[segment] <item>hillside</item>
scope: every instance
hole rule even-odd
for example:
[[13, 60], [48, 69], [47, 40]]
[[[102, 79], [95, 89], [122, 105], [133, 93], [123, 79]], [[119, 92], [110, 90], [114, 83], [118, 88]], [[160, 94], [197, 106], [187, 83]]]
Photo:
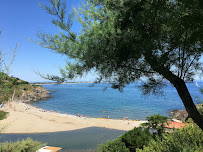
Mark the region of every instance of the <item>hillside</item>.
[[44, 100], [47, 98], [51, 97], [51, 95], [49, 95], [49, 91], [47, 90], [43, 87], [39, 85], [32, 85], [29, 83], [25, 81], [18, 79], [20, 78], [11, 77], [1, 72], [0, 75], [0, 103], [9, 101], [14, 100], [21, 100], [22, 102], [26, 102], [35, 101]]

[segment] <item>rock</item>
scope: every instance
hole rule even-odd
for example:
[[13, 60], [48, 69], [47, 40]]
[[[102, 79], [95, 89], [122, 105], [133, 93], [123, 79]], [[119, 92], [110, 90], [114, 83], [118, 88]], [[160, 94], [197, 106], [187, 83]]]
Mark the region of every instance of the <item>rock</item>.
[[178, 120], [183, 121], [188, 117], [188, 114], [186, 110], [174, 110], [172, 116], [173, 118]]
[[[173, 118], [181, 121], [185, 121], [185, 120], [188, 116], [188, 114], [186, 110], [173, 110], [171, 115], [172, 117]], [[203, 109], [203, 104], [200, 104], [196, 105], [197, 109], [202, 107]]]
[[48, 99], [46, 98], [50, 98], [53, 96], [49, 94], [51, 93], [43, 87], [41, 86], [31, 86], [32, 90], [31, 88], [29, 91], [22, 90], [22, 94], [18, 97], [15, 97], [15, 99], [20, 100], [22, 100], [22, 102], [34, 102], [42, 100], [44, 100], [44, 101]]

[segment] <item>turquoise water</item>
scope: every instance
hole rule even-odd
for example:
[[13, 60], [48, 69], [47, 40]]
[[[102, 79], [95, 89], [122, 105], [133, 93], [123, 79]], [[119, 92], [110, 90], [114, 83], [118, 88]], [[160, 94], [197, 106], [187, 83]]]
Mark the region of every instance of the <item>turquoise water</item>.
[[[105, 84], [98, 84], [93, 87], [89, 87], [90, 84], [79, 83], [77, 84], [72, 84], [50, 85], [43, 85], [46, 89], [51, 90], [56, 90], [52, 92], [53, 98], [48, 99], [47, 101], [42, 101], [31, 104], [35, 106], [44, 109], [56, 111], [61, 113], [65, 113], [75, 115], [79, 114], [84, 116], [88, 116], [96, 118], [100, 117], [104, 117], [104, 118], [108, 116], [113, 119], [122, 119], [127, 116], [130, 119], [145, 120], [147, 116], [150, 116], [158, 113], [162, 115], [169, 116], [169, 112], [173, 110], [180, 109], [184, 109], [183, 104], [173, 86], [169, 85], [170, 86], [164, 88], [164, 92], [163, 96], [153, 96], [151, 95], [147, 97], [143, 96], [141, 91], [137, 88], [135, 84], [132, 84], [126, 87], [122, 93], [116, 90], [109, 88], [104, 91]], [[201, 95], [198, 87], [196, 87], [194, 83], [190, 83], [192, 84], [187, 84], [189, 90], [196, 104], [198, 98], [203, 99], [203, 95]], [[203, 82], [198, 82], [199, 87], [203, 87]]]

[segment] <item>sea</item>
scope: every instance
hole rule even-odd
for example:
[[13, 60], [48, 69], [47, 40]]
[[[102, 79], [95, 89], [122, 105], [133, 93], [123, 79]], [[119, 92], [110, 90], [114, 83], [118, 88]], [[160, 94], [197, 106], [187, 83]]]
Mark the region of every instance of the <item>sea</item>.
[[[97, 84], [91, 87], [92, 83], [70, 83], [68, 84], [55, 85], [53, 84], [43, 85], [46, 89], [50, 90], [51, 94], [54, 98], [50, 98], [46, 101], [33, 102], [31, 104], [39, 108], [46, 110], [52, 110], [56, 112], [69, 114], [74, 115], [78, 115], [76, 114], [97, 118], [104, 118], [108, 117], [111, 119], [123, 119], [124, 117], [128, 117], [128, 119], [142, 120], [146, 120], [146, 117], [156, 114], [158, 114], [170, 117], [170, 111], [184, 108], [183, 104], [174, 87], [170, 84], [166, 87], [163, 88], [163, 95], [155, 96], [151, 95], [147, 96], [143, 96], [142, 91], [137, 87], [141, 84], [130, 84], [124, 88], [123, 92], [110, 88], [104, 89], [109, 85], [105, 84]], [[125, 133], [125, 131], [119, 130], [95, 127], [86, 128], [70, 131], [49, 133], [27, 134], [0, 134], [0, 142], [11, 141], [15, 141], [29, 138], [45, 143], [49, 146], [61, 147], [63, 149], [59, 152], [95, 152], [99, 144], [103, 143], [105, 144], [108, 140], [112, 140]], [[200, 88], [203, 88], [203, 82], [198, 82], [196, 83], [192, 83], [186, 84], [196, 105], [202, 103], [203, 99], [203, 94], [200, 93]]]
[[[43, 101], [31, 103], [32, 105], [42, 109], [50, 111], [51, 110], [56, 112], [95, 118], [105, 118], [109, 117], [111, 119], [122, 119], [126, 118], [134, 120], [146, 120], [146, 117], [151, 116], [157, 114], [170, 117], [170, 112], [174, 110], [180, 109], [184, 109], [184, 106], [175, 88], [170, 84], [163, 88], [163, 95], [150, 95], [144, 96], [143, 93], [138, 86], [140, 86], [140, 83], [136, 83], [132, 84], [126, 86], [122, 92], [116, 89], [113, 89], [106, 84], [105, 83], [92, 85], [91, 83], [70, 83], [68, 84], [63, 84], [57, 85], [53, 84], [43, 85], [46, 89], [50, 90], [51, 94], [54, 98], [50, 98], [46, 101]], [[200, 91], [200, 88], [203, 88], [203, 82], [196, 83], [188, 83], [187, 86], [190, 93], [196, 105], [202, 103], [203, 99], [203, 95]]]

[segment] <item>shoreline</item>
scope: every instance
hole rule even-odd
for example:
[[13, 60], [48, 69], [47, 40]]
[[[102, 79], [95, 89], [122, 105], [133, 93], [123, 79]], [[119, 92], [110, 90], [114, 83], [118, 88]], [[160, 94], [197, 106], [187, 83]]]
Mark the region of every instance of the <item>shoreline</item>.
[[0, 127], [6, 125], [6, 129], [1, 133], [8, 134], [14, 134], [45, 133], [58, 132], [75, 130], [80, 129], [91, 127], [99, 127], [111, 129], [122, 130], [127, 131], [139, 126], [141, 125], [139, 124], [146, 122], [146, 121], [125, 120], [113, 119], [100, 118], [80, 117], [76, 116], [67, 114], [62, 114], [54, 112], [46, 111], [43, 110], [35, 107], [26, 103], [21, 102], [17, 101], [14, 101], [7, 103], [0, 109], [7, 112], [9, 112], [8, 117], [0, 121]]

